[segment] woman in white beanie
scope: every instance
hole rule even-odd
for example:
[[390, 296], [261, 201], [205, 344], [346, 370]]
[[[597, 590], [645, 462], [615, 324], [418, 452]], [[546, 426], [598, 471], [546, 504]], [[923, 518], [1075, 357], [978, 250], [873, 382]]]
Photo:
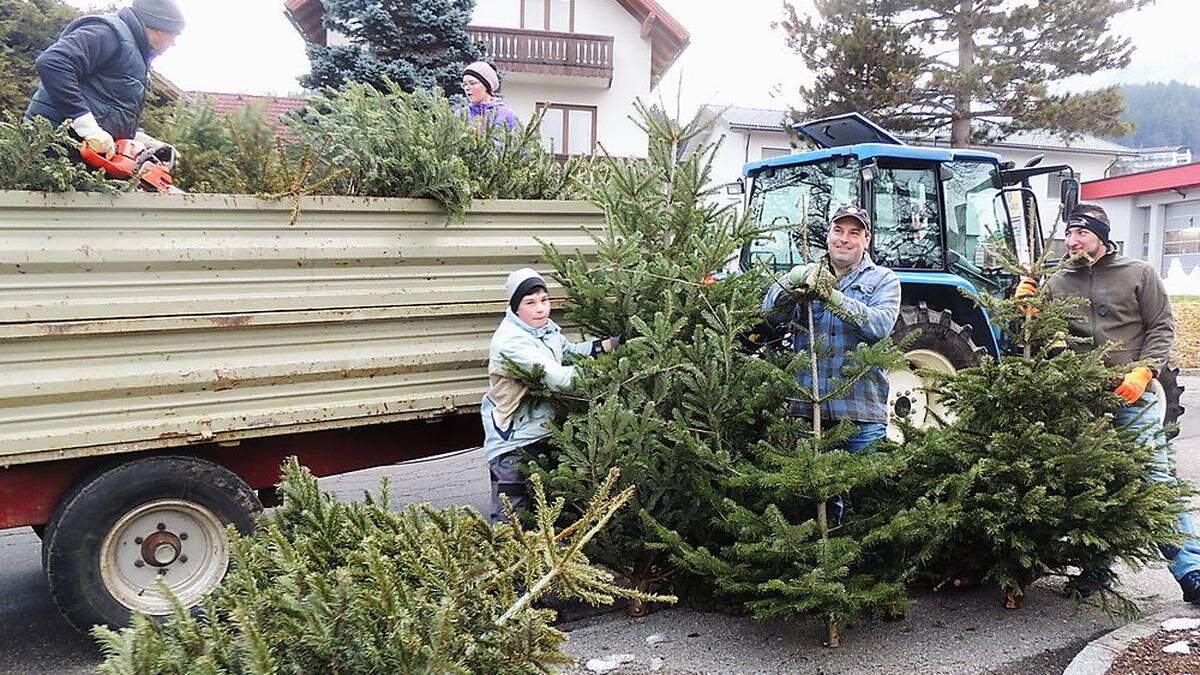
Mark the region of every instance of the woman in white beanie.
[[489, 126], [503, 127], [512, 130], [521, 124], [515, 114], [496, 94], [500, 91], [501, 83], [498, 73], [493, 66], [483, 61], [477, 61], [467, 66], [464, 70], [462, 81], [463, 90], [470, 104], [457, 112], [465, 116], [481, 133]]

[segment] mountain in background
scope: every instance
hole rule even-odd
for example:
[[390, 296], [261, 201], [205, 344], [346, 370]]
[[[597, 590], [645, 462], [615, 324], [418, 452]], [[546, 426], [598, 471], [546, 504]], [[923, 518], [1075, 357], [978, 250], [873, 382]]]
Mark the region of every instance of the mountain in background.
[[1123, 117], [1135, 124], [1134, 131], [1124, 137], [1111, 139], [1117, 142], [1133, 147], [1154, 147], [1180, 145], [1190, 145], [1194, 156], [1200, 154], [1200, 87], [1174, 81], [1167, 83], [1126, 84], [1122, 86], [1127, 110]]

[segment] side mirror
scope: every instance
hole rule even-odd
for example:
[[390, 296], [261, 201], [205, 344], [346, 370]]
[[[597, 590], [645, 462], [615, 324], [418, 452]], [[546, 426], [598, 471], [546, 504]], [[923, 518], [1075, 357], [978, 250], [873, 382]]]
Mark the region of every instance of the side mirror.
[[873, 160], [869, 160], [862, 163], [860, 170], [863, 182], [869, 183], [873, 181], [878, 174], [878, 164]]
[[1073, 212], [1075, 208], [1079, 203], [1081, 186], [1079, 179], [1072, 177], [1067, 177], [1062, 179], [1061, 190], [1061, 201], [1063, 209], [1064, 218]]
[[725, 191], [728, 196], [745, 195], [745, 183], [741, 177], [734, 182], [728, 183], [725, 186]]

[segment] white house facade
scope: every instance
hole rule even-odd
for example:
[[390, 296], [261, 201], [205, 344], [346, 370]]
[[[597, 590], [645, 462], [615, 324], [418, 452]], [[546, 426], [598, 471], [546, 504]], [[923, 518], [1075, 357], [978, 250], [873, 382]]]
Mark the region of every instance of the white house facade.
[[[467, 31], [486, 48], [489, 60], [496, 65], [504, 80], [500, 94], [510, 108], [525, 122], [544, 109], [541, 125], [542, 138], [548, 150], [561, 155], [592, 154], [601, 146], [615, 156], [644, 157], [647, 152], [647, 136], [631, 119], [634, 99], [646, 97], [690, 41], [687, 31], [654, 0], [478, 0]], [[322, 45], [337, 41], [339, 36], [327, 34], [321, 23], [323, 9], [320, 0], [286, 0], [285, 10], [305, 39]]]

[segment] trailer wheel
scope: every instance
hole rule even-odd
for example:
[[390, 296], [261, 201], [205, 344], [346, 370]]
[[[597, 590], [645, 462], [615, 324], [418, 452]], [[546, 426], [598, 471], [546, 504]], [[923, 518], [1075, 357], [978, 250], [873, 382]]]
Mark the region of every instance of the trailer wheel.
[[[1178, 381], [1179, 368], [1168, 363], [1160, 372], [1157, 378], [1151, 381], [1148, 389], [1156, 394], [1157, 400], [1158, 415], [1164, 426], [1178, 423], [1185, 410], [1181, 403], [1181, 398], [1184, 388]], [[1176, 427], [1168, 432], [1167, 436], [1168, 440], [1178, 435], [1180, 429]]]
[[225, 526], [232, 524], [243, 534], [250, 534], [262, 507], [253, 490], [235, 474], [215, 462], [188, 456], [157, 456], [135, 460], [95, 474], [80, 482], [60, 501], [49, 524], [43, 544], [43, 565], [53, 598], [66, 619], [81, 633], [98, 623], [116, 627], [127, 625], [133, 611], [159, 617], [171, 613], [170, 603], [157, 585], [160, 578], [185, 607], [194, 607], [219, 584], [227, 572], [230, 556]]
[[889, 421], [887, 433], [889, 439], [900, 443], [903, 439], [902, 431], [896, 420], [902, 419], [915, 428], [925, 428], [937, 423], [938, 418], [950, 421], [953, 417], [931, 386], [932, 382], [918, 372], [921, 368], [950, 373], [978, 365], [984, 351], [971, 339], [970, 328], [954, 322], [950, 310], [930, 308], [923, 302], [918, 305], [904, 305], [891, 336], [896, 343], [916, 333], [906, 350], [907, 366], [889, 372]]

